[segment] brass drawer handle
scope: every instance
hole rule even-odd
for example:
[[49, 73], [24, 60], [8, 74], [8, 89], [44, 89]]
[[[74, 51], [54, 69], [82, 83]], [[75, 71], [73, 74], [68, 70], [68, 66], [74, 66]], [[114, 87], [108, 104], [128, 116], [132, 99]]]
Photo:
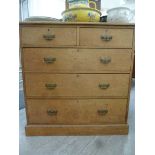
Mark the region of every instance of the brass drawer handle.
[[57, 84], [53, 84], [47, 83], [49, 84], [45, 84], [45, 87], [48, 89], [55, 89], [57, 86]]
[[107, 41], [111, 41], [112, 40], [112, 36], [110, 35], [102, 35], [101, 38], [102, 40]]
[[109, 112], [108, 111], [107, 109], [102, 109], [104, 110], [99, 110], [97, 111], [99, 115], [105, 115]]
[[106, 89], [110, 87], [110, 84], [106, 83], [108, 84], [104, 83], [103, 84], [99, 84], [99, 88], [102, 89]]
[[44, 62], [48, 64], [54, 63], [56, 60], [56, 58], [49, 57], [45, 57], [47, 58], [44, 58]]
[[56, 110], [49, 109], [48, 111], [47, 109], [47, 113], [50, 117], [51, 116], [57, 115], [58, 111]]
[[55, 37], [55, 35], [45, 34], [47, 35], [43, 35], [43, 37], [44, 39], [49, 41], [54, 39]]
[[106, 64], [110, 63], [111, 62], [111, 58], [109, 57], [101, 57], [100, 60], [101, 63]]

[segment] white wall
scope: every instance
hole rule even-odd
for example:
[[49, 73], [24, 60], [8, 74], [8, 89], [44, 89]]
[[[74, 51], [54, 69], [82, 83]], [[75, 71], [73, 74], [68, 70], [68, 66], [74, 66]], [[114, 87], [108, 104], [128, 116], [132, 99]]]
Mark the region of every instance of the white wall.
[[[28, 5], [29, 11], [28, 10], [29, 16], [47, 16], [60, 19], [61, 18], [62, 18], [61, 14], [65, 9], [65, 0], [26, 0], [24, 1], [28, 1]], [[114, 7], [125, 6], [134, 9], [134, 1], [136, 0], [102, 0], [101, 3], [102, 10], [106, 10]], [[24, 9], [24, 6], [23, 7]]]
[[47, 16], [55, 18], [59, 18], [58, 19], [62, 17], [61, 14], [61, 12], [65, 10], [65, 0], [28, 0], [29, 4], [29, 15], [32, 16]]
[[135, 4], [134, 3], [135, 0], [103, 0], [101, 1], [102, 9], [109, 9], [115, 7], [125, 6], [130, 8], [133, 9]]
[[103, 10], [105, 8], [109, 9], [110, 8], [117, 7], [123, 4], [124, 2], [124, 0], [102, 0], [101, 3]]

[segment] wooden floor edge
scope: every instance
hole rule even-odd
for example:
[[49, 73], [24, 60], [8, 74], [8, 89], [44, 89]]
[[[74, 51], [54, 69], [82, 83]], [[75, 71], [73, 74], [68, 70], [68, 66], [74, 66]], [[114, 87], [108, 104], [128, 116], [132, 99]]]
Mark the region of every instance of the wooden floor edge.
[[129, 128], [128, 124], [118, 124], [116, 125], [27, 125], [25, 128], [26, 136], [49, 136], [70, 135], [76, 135], [74, 136], [83, 135], [127, 135], [128, 133]]

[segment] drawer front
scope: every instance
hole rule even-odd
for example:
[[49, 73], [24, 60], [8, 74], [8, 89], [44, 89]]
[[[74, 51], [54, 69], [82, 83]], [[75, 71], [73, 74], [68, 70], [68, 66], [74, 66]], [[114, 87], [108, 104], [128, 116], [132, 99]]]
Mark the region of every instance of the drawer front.
[[22, 46], [34, 47], [32, 46], [43, 47], [48, 47], [59, 46], [76, 45], [76, 28], [60, 28], [36, 27], [26, 27], [22, 28], [22, 42], [21, 40]]
[[133, 30], [131, 29], [111, 29], [93, 28], [81, 28], [80, 31], [80, 45], [83, 46], [88, 46], [92, 47], [93, 46], [97, 47], [110, 48], [132, 48], [133, 46]]
[[108, 71], [110, 72], [121, 71], [127, 71], [129, 72], [131, 68], [131, 50], [127, 49], [78, 49], [69, 49], [39, 48], [25, 48], [23, 49], [24, 67], [25, 71], [40, 72], [54, 72], [61, 73], [65, 72], [80, 73], [78, 72], [87, 73], [100, 73]]
[[79, 124], [101, 124], [108, 123], [125, 123], [125, 118], [127, 103], [127, 99], [101, 99], [71, 100], [56, 100], [58, 99], [52, 100], [38, 100], [28, 99], [27, 101], [28, 123], [31, 124], [64, 124], [68, 125]]
[[37, 74], [30, 73], [26, 73], [25, 75], [26, 87], [26, 95], [32, 97], [79, 97], [77, 96], [86, 97], [100, 97], [109, 96], [107, 97], [120, 96], [127, 97], [128, 95], [129, 74], [45, 74], [35, 73]]

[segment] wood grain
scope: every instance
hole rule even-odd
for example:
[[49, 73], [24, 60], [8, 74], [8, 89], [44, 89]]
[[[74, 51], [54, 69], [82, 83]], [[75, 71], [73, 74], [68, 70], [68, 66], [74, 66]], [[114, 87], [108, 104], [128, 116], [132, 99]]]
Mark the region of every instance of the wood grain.
[[[85, 97], [83, 96], [91, 97], [95, 96], [97, 97], [106, 96], [113, 97], [111, 96], [127, 97], [128, 93], [129, 74], [54, 74], [26, 73], [25, 76], [26, 88], [26, 92], [27, 96], [36, 97], [65, 97]], [[44, 84], [56, 84], [57, 86], [53, 89], [47, 89]], [[98, 84], [109, 84], [109, 87], [106, 89], [101, 89]]]
[[[75, 99], [67, 100], [62, 100], [58, 99], [46, 100], [40, 99], [42, 100], [34, 99], [28, 99], [27, 101], [28, 113], [29, 117], [28, 124], [58, 124], [69, 125], [74, 124], [72, 125], [79, 124], [84, 124], [82, 125], [91, 124], [98, 124], [125, 123], [125, 117], [126, 111], [127, 99], [81, 99], [73, 100]], [[57, 115], [50, 115], [46, 112], [49, 110], [53, 110], [57, 111]], [[97, 110], [107, 110], [107, 113], [103, 114], [99, 114]]]
[[129, 28], [133, 29], [135, 26], [135, 24], [133, 23], [118, 23], [102, 22], [59, 22], [43, 21], [21, 21], [23, 22], [19, 22], [20, 26], [24, 27], [27, 26], [45, 26], [43, 25], [47, 26], [47, 25], [59, 27], [57, 26], [80, 26], [84, 27], [82, 26], [89, 27], [96, 27], [100, 26], [105, 27], [103, 26], [107, 27], [105, 26], [116, 28], [118, 27]]
[[[24, 45], [31, 47], [31, 46], [48, 47], [52, 47], [56, 45], [59, 46], [76, 45], [76, 28], [54, 28], [49, 26], [49, 27], [30, 27], [26, 27], [22, 28], [22, 34], [21, 38], [22, 42], [22, 46], [26, 46]], [[47, 34], [51, 35], [55, 35], [55, 38], [52, 40], [47, 40], [42, 36]]]
[[[106, 48], [132, 48], [133, 34], [133, 30], [131, 29], [112, 29], [94, 28], [81, 28], [80, 31], [80, 45], [83, 46], [89, 46], [91, 47], [96, 46]], [[108, 35], [112, 36], [112, 40], [108, 41], [105, 41], [101, 39], [101, 36]]]
[[[118, 134], [128, 134], [128, 127], [127, 122], [128, 112], [131, 81], [132, 76], [134, 45], [134, 24], [122, 24], [100, 23], [67, 23], [59, 22], [55, 23], [51, 22], [22, 22], [20, 25], [20, 44], [22, 51], [22, 62], [25, 96], [27, 120], [26, 135], [32, 136], [53, 135], [95, 135]], [[48, 108], [54, 108], [58, 111], [58, 115], [55, 117], [48, 117], [46, 112]], [[108, 112], [105, 117], [101, 117], [95, 113], [99, 108], [108, 108]], [[47, 64], [43, 61], [44, 57], [55, 57], [56, 61], [51, 64]], [[111, 57], [111, 62], [107, 64], [103, 64], [99, 61], [101, 57]], [[112, 35], [112, 41], [104, 41], [100, 39], [101, 35]], [[44, 33], [45, 34], [55, 35], [55, 38], [49, 41], [43, 38]], [[56, 89], [47, 89], [44, 84], [52, 84], [57, 84]], [[111, 85], [106, 89], [101, 89], [97, 86], [104, 83]]]
[[[117, 72], [130, 72], [132, 61], [131, 57], [131, 53], [132, 53], [130, 49], [72, 49], [66, 48], [68, 49], [56, 48], [24, 48], [23, 52], [25, 64], [25, 72], [41, 72], [62, 73], [101, 73], [112, 72], [110, 73]], [[48, 64], [44, 62], [44, 58], [54, 58], [57, 60], [52, 63]], [[109, 57], [112, 61], [106, 64], [105, 64], [100, 61], [101, 59], [105, 59]]]
[[114, 125], [110, 124], [112, 125], [27, 125], [26, 128], [26, 135], [29, 136], [42, 136], [59, 135], [124, 135], [128, 134], [128, 125], [126, 124], [120, 124]]

